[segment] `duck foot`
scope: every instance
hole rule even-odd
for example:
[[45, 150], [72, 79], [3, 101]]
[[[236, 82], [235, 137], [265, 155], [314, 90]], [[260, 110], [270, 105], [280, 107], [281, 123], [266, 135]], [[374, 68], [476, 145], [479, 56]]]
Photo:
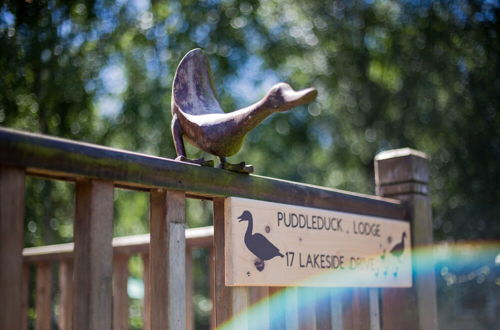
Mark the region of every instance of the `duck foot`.
[[243, 162], [236, 164], [229, 163], [225, 160], [221, 159], [221, 162], [218, 167], [222, 169], [224, 169], [238, 173], [249, 174], [253, 173], [254, 167], [253, 169], [253, 165], [248, 165], [244, 162]]
[[264, 269], [265, 265], [264, 261], [260, 259], [256, 259], [254, 263], [255, 266], [258, 271], [260, 272]]
[[186, 157], [181, 155], [181, 156], [176, 157], [175, 161], [180, 161], [198, 165], [203, 166], [210, 167], [214, 167], [214, 160], [206, 160], [202, 157], [203, 158], [194, 159], [190, 159]]

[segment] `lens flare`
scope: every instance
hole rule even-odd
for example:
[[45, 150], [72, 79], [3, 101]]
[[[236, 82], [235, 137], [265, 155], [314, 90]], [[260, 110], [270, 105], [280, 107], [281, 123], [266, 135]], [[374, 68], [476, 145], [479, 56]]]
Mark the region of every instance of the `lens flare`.
[[[233, 294], [233, 306], [242, 310], [235, 311], [233, 318], [221, 325], [218, 329], [253, 329], [278, 328], [291, 329], [296, 328], [304, 322], [317, 322], [316, 317], [324, 317], [330, 321], [335, 328], [342, 328], [343, 316], [343, 304], [351, 303], [353, 288], [323, 288], [318, 286], [326, 279], [341, 283], [346, 280], [341, 277], [355, 277], [359, 282], [361, 287], [376, 287], [375, 283], [366, 282], [367, 278], [355, 271], [341, 273], [331, 270], [297, 284], [297, 287], [293, 287], [271, 290], [273, 293], [252, 305], [247, 304], [252, 291], [259, 288], [235, 288]], [[412, 249], [412, 260], [413, 286], [417, 283], [416, 278], [432, 279], [434, 275], [438, 285], [449, 286], [475, 280], [478, 284], [482, 281], [489, 281], [500, 284], [500, 240], [495, 241], [457, 242], [446, 242], [430, 246], [421, 247]], [[371, 301], [378, 302], [377, 289], [370, 289], [368, 294]], [[397, 267], [397, 259], [389, 267]]]

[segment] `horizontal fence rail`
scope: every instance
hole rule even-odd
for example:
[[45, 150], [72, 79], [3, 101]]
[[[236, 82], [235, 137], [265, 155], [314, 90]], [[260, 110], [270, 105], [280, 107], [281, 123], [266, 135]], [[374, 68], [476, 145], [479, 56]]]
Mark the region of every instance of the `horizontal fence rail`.
[[[58, 324], [60, 329], [72, 329], [73, 267], [74, 243], [64, 243], [23, 249], [23, 258], [25, 270], [30, 265], [34, 265], [36, 270], [35, 307], [36, 318], [35, 323], [35, 329], [51, 329], [53, 299], [52, 295], [54, 279], [52, 272], [52, 266], [57, 265], [59, 273], [58, 280], [59, 301]], [[112, 239], [113, 253], [113, 329], [120, 330], [129, 329], [128, 320], [129, 316], [127, 286], [128, 274], [128, 260], [135, 255], [140, 255], [143, 261], [143, 279], [145, 288], [149, 285], [147, 273], [149, 264], [150, 234], [116, 237]], [[211, 255], [213, 243], [213, 226], [186, 229], [185, 231], [186, 247], [186, 296], [191, 298], [193, 289], [192, 266], [192, 250], [197, 249], [207, 249]], [[192, 299], [186, 299], [186, 317], [187, 329], [194, 329], [194, 312]], [[149, 320], [149, 304], [143, 304], [144, 311], [143, 315], [144, 329], [150, 329]], [[23, 278], [25, 288], [29, 285], [28, 271]], [[27, 318], [27, 310], [25, 308], [23, 318]], [[210, 292], [214, 289], [209, 287]], [[210, 281], [209, 286], [213, 286]]]
[[207, 198], [233, 196], [312, 207], [397, 219], [407, 219], [408, 215], [404, 206], [398, 200], [348, 192], [254, 175], [243, 175], [213, 168], [199, 166], [167, 159], [85, 143], [0, 128], [0, 164], [26, 168], [28, 174], [71, 180], [84, 177], [113, 181], [116, 186], [134, 189], [149, 189], [157, 187], [184, 191], [194, 197]]
[[[24, 262], [30, 263], [50, 261], [57, 261], [67, 259], [73, 257], [74, 247], [74, 243], [58, 244], [27, 248], [23, 248], [23, 258]], [[128, 254], [126, 255], [145, 253], [149, 253], [150, 234], [143, 234], [139, 235], [126, 236], [118, 237], [114, 237], [112, 241], [113, 251], [114, 254]], [[188, 248], [207, 248], [212, 246], [213, 242], [213, 226], [192, 228], [186, 230], [186, 244]]]

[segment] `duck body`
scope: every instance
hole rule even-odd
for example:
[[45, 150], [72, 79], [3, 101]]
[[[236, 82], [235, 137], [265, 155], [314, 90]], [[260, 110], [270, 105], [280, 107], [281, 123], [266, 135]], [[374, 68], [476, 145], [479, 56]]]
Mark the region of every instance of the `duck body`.
[[253, 234], [253, 217], [249, 211], [244, 211], [242, 215], [239, 217], [240, 221], [248, 221], [248, 224], [244, 239], [245, 244], [250, 251], [256, 256], [263, 261], [272, 259], [277, 256], [284, 257], [284, 255], [280, 252], [278, 248], [265, 237], [262, 234], [258, 233]]
[[222, 158], [236, 154], [240, 149], [248, 132], [254, 128], [272, 113], [285, 111], [295, 106], [310, 102], [317, 96], [316, 90], [312, 88], [300, 91], [294, 91], [287, 83], [280, 83], [272, 87], [263, 99], [248, 107], [228, 113], [224, 113], [217, 100], [210, 66], [207, 58], [201, 49], [194, 49], [187, 53], [178, 66], [172, 87], [172, 132], [178, 158], [186, 159], [186, 154], [183, 139], [200, 149]]
[[224, 157], [228, 157], [237, 153], [240, 149], [245, 138], [246, 133], [237, 124], [239, 118], [230, 118], [225, 114], [209, 114], [194, 116], [180, 111], [176, 114], [183, 133], [183, 137], [190, 143], [200, 149], [217, 156]]
[[247, 238], [247, 234], [245, 237], [245, 244], [253, 254], [262, 260], [269, 260], [277, 256], [284, 257], [280, 252], [278, 248], [271, 243], [268, 239], [261, 234], [257, 233], [252, 235]]

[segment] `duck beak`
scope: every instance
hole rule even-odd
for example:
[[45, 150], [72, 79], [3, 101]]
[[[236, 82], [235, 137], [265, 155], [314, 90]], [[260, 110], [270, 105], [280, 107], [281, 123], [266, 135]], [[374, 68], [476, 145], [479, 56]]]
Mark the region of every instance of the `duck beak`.
[[242, 218], [244, 217], [240, 216], [236, 219], [239, 219], [238, 223], [239, 222], [241, 222], [246, 220]]

